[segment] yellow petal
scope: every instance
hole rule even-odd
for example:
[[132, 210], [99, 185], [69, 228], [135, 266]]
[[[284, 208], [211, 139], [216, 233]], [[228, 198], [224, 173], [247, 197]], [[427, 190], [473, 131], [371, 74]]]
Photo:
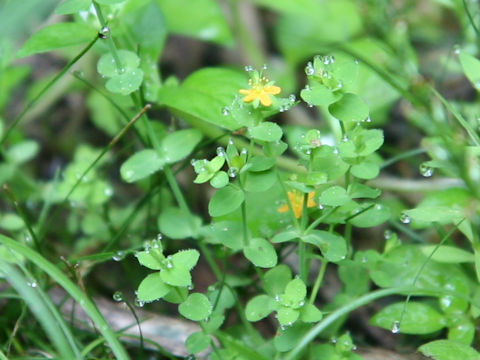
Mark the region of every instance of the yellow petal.
[[268, 94], [275, 95], [279, 94], [281, 92], [281, 88], [277, 86], [275, 86], [271, 85], [273, 86], [268, 86], [264, 88], [264, 92]]
[[263, 92], [256, 97], [260, 99], [261, 104], [267, 107], [272, 105], [272, 101], [268, 94], [264, 94]]
[[249, 89], [251, 90], [244, 89], [240, 89], [239, 92], [241, 94], [248, 94], [253, 90]]
[[316, 192], [311, 192], [308, 194], [307, 201], [307, 207], [313, 207], [317, 205], [317, 204], [314, 199], [315, 193]]
[[288, 212], [289, 210], [289, 208], [287, 204], [285, 204], [283, 205], [277, 209], [278, 212], [283, 213]]

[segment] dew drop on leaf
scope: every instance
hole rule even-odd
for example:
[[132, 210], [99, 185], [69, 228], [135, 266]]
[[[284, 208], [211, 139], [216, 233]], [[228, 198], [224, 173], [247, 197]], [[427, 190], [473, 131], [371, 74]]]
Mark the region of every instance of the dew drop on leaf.
[[123, 296], [122, 292], [118, 291], [116, 291], [113, 295], [113, 297], [112, 295], [114, 301], [119, 302], [123, 301]]
[[422, 163], [419, 168], [419, 170], [422, 176], [426, 177], [430, 177], [432, 176], [434, 172], [433, 168], [429, 166], [426, 163]]
[[395, 334], [400, 332], [400, 322], [398, 321], [394, 321], [393, 325], [392, 326], [391, 332]]
[[400, 221], [405, 224], [409, 224], [411, 221], [410, 217], [405, 213], [402, 213], [400, 216]]

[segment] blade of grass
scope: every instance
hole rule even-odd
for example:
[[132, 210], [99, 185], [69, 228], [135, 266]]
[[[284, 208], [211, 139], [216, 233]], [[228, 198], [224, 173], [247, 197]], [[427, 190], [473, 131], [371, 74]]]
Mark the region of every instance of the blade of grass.
[[454, 117], [466, 131], [476, 146], [480, 146], [480, 138], [474, 129], [450, 103], [434, 88], [430, 87], [431, 92], [440, 100], [445, 107]]
[[117, 335], [111, 328], [97, 308], [95, 304], [90, 300], [88, 296], [83, 293], [79, 287], [75, 284], [53, 264], [32, 249], [6, 236], [0, 234], [0, 242], [6, 245], [11, 249], [18, 252], [45, 272], [55, 281], [66, 290], [66, 291], [84, 310], [93, 322], [108, 343], [117, 359], [122, 360], [128, 360], [129, 356], [118, 339]]
[[5, 132], [0, 140], [0, 148], [9, 136], [11, 132], [18, 124], [23, 118], [26, 114], [38, 101], [68, 70], [90, 50], [99, 38], [97, 35], [91, 42], [60, 71], [40, 92], [27, 104], [23, 110], [15, 119], [10, 125]]
[[[19, 293], [43, 328], [45, 332], [61, 357], [65, 359], [82, 359], [81, 355], [73, 339], [73, 335], [69, 332], [68, 328], [50, 300], [40, 287], [36, 286], [31, 286], [25, 275], [16, 267], [10, 264], [4, 260], [0, 258], [0, 269], [13, 288]], [[57, 314], [52, 313], [54, 310]]]
[[323, 331], [334, 322], [354, 310], [370, 303], [377, 299], [393, 295], [408, 295], [408, 294], [420, 296], [439, 296], [447, 293], [452, 295], [452, 292], [444, 289], [421, 289], [410, 286], [403, 286], [405, 287], [400, 287], [376, 290], [360, 297], [341, 307], [331, 313], [306, 333], [292, 350], [283, 357], [282, 360], [295, 360], [302, 350], [306, 349], [308, 344], [312, 341]]

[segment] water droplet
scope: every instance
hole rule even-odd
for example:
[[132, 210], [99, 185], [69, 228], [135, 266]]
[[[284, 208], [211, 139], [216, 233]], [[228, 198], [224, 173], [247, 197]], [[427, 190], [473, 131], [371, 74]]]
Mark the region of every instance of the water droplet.
[[358, 65], [359, 64], [359, 60], [358, 59], [354, 59], [354, 63]]
[[299, 307], [303, 307], [305, 305], [305, 301], [302, 300], [299, 304]]
[[113, 297], [112, 295], [114, 301], [119, 302], [123, 301], [123, 295], [121, 291], [116, 291], [113, 295]]
[[318, 207], [321, 211], [322, 210], [324, 209], [324, 206], [321, 204], [319, 204]]
[[234, 142], [232, 138], [229, 138], [228, 143], [230, 145], [234, 145]]
[[292, 103], [296, 101], [296, 96], [294, 94], [290, 94], [289, 97], [289, 101]]
[[187, 286], [187, 288], [190, 292], [191, 289], [192, 291], [194, 287], [193, 284], [191, 284]]
[[332, 338], [331, 341], [331, 343], [336, 344], [338, 340], [336, 338]]
[[342, 138], [343, 143], [344, 142], [348, 142], [349, 140], [348, 136], [346, 135], [345, 134]]
[[419, 168], [419, 170], [422, 176], [426, 177], [430, 177], [433, 175], [434, 171], [434, 169], [426, 164], [427, 163], [422, 163]]
[[275, 301], [279, 302], [280, 301], [280, 297], [277, 293], [274, 298]]
[[333, 154], [339, 154], [339, 151], [336, 147], [333, 151]]
[[382, 210], [383, 208], [384, 207], [380, 204], [376, 204], [375, 207], [376, 210]]
[[222, 113], [224, 116], [228, 116], [230, 113], [230, 109], [228, 107], [224, 107], [223, 109], [222, 107]]
[[305, 71], [306, 75], [310, 76], [315, 74], [315, 70], [312, 63], [310, 62], [308, 62], [306, 68], [305, 66]]
[[145, 304], [145, 302], [137, 298], [136, 298], [134, 302], [135, 306], [139, 307], [143, 307]]
[[172, 269], [173, 267], [173, 265], [171, 261], [167, 261], [166, 266], [167, 268]]
[[156, 239], [157, 241], [161, 241], [163, 239], [163, 235], [160, 233], [158, 233]]
[[241, 153], [240, 151], [241, 155], [246, 155], [248, 152], [249, 151], [245, 148], [242, 148]]
[[254, 70], [253, 67], [254, 66], [248, 65], [244, 67], [244, 68], [246, 72], [250, 72]]
[[390, 239], [393, 235], [394, 234], [390, 229], [389, 231], [388, 229], [384, 231], [384, 239], [386, 240]]
[[400, 216], [400, 221], [405, 224], [409, 224], [411, 221], [410, 217], [405, 213], [402, 213]]
[[267, 64], [263, 64], [262, 68], [263, 70], [267, 70], [268, 68]]
[[392, 326], [391, 332], [395, 334], [400, 332], [400, 322], [398, 321], [394, 321], [393, 325]]
[[456, 44], [458, 45], [454, 45], [454, 54], [459, 55], [461, 53], [461, 49], [460, 45]]
[[233, 167], [229, 169], [227, 173], [228, 173], [228, 174], [231, 178], [235, 178], [237, 176], [238, 170], [234, 167]]
[[112, 258], [113, 260], [118, 262], [119, 261], [123, 260], [127, 254], [123, 251], [120, 250], [116, 252]]
[[108, 187], [106, 188], [105, 188], [104, 192], [105, 196], [110, 197], [112, 196], [114, 192], [113, 188], [109, 187]]
[[30, 287], [35, 288], [39, 285], [35, 282], [37, 281], [30, 281], [32, 282], [28, 282], [27, 285]]
[[197, 160], [192, 158], [190, 162], [191, 165], [194, 166]]
[[110, 28], [107, 26], [105, 26], [101, 28], [98, 34], [98, 35], [100, 38], [101, 39], [108, 39], [110, 36]]

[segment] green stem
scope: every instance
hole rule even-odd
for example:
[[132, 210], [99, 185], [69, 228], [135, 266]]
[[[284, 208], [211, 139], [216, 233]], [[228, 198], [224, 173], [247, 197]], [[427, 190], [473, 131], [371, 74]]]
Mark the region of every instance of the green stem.
[[[106, 38], [107, 44], [109, 48], [116, 65], [117, 69], [119, 73], [123, 73], [124, 69], [121, 61], [118, 55], [117, 49], [113, 40], [112, 36], [109, 34], [110, 35]], [[108, 27], [107, 26], [107, 22], [106, 22], [101, 9], [100, 5], [95, 1], [93, 1], [93, 5], [94, 5], [97, 16], [102, 28]]]
[[409, 286], [400, 287], [377, 290], [360, 297], [339, 308], [326, 317], [303, 336], [293, 349], [283, 357], [283, 360], [294, 360], [306, 347], [313, 340], [330, 325], [342, 317], [354, 310], [370, 303], [377, 299], [388, 296], [409, 293], [413, 295], [424, 296], [437, 296], [447, 292], [443, 289], [420, 289]]
[[322, 221], [335, 212], [338, 208], [339, 207], [334, 207], [336, 208], [331, 208], [327, 211], [320, 217], [313, 221], [303, 233], [305, 235], [306, 235], [312, 230], [316, 228]]
[[40, 91], [25, 107], [23, 110], [15, 119], [5, 132], [2, 137], [0, 141], [0, 146], [2, 146], [12, 131], [24, 117], [28, 111], [32, 108], [45, 93], [77, 62], [89, 51], [96, 42], [98, 40], [98, 36], [95, 36], [95, 38], [76, 56]]
[[313, 304], [315, 300], [322, 283], [326, 270], [328, 264], [327, 260], [323, 259], [321, 263], [321, 266], [316, 278], [312, 291], [310, 295], [309, 302], [311, 304]]
[[201, 240], [197, 242], [197, 243], [202, 253], [217, 279], [217, 281], [221, 281], [223, 279], [223, 275], [222, 272], [215, 261], [214, 258], [211, 253], [207, 246], [206, 246], [202, 240]]

